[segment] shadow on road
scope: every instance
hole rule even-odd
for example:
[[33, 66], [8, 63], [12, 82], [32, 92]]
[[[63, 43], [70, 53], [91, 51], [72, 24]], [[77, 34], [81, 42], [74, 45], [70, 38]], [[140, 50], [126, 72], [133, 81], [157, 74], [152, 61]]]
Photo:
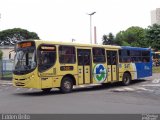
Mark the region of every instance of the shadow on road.
[[[82, 92], [95, 91], [106, 90], [122, 87], [124, 87], [121, 82], [116, 82], [114, 83], [108, 83], [96, 85], [87, 85], [83, 87], [80, 87], [74, 88], [72, 92], [68, 94]], [[55, 95], [63, 95], [58, 89], [54, 89], [52, 90], [48, 93], [45, 93], [41, 91], [32, 91], [20, 93], [14, 93], [14, 95], [31, 96], [36, 96], [34, 97], [38, 96], [42, 96]], [[132, 81], [130, 85], [127, 87], [131, 86], [146, 82], [147, 80], [142, 79], [144, 80], [136, 80]]]

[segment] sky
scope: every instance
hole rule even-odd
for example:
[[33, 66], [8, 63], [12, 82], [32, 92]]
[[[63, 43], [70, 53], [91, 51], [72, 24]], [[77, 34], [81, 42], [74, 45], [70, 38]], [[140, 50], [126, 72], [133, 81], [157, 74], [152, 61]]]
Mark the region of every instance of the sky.
[[151, 10], [155, 10], [156, 8], [160, 8], [160, 0], [0, 0], [0, 15], [1, 13], [0, 22], [0, 31], [7, 29], [18, 28], [26, 29], [32, 32], [36, 32], [41, 39], [44, 40], [71, 42], [73, 38], [77, 43], [90, 43], [90, 18], [89, 13], [96, 12], [92, 17], [92, 35], [93, 33], [93, 27], [96, 26], [97, 32], [97, 41], [100, 45], [102, 42], [102, 36], [111, 32], [115, 35], [120, 31], [125, 30], [132, 26], [138, 26], [143, 28], [147, 28], [151, 23]]

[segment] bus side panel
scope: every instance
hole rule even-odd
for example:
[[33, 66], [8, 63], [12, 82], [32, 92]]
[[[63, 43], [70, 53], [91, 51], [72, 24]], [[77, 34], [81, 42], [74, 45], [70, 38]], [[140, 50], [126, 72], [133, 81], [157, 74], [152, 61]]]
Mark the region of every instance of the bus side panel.
[[78, 66], [78, 71], [79, 69], [78, 73], [79, 71], [78, 78], [78, 83], [79, 85], [83, 84], [83, 77], [84, 75], [83, 70], [83, 66]]
[[120, 63], [119, 66], [119, 81], [122, 81], [124, 73], [127, 72], [129, 72], [131, 75], [132, 80], [137, 79], [137, 71], [135, 63]]
[[137, 78], [140, 78], [152, 76], [152, 63], [135, 63], [137, 71]]
[[111, 71], [112, 73], [111, 69], [111, 65], [108, 65], [107, 68], [107, 73], [108, 71], [107, 76], [108, 81], [106, 82], [112, 82], [112, 78]]

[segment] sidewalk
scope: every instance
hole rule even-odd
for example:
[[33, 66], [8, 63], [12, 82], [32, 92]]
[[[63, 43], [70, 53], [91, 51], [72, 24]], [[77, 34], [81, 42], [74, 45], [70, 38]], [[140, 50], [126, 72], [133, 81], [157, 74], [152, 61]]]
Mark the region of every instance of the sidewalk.
[[12, 85], [12, 80], [0, 80], [0, 85]]

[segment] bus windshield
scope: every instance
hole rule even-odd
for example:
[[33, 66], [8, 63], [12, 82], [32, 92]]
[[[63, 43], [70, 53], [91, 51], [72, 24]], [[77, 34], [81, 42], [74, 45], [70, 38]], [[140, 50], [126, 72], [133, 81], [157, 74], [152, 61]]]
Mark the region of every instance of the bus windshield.
[[36, 62], [36, 52], [35, 47], [32, 46], [32, 47], [23, 48], [17, 49], [14, 62], [14, 66], [13, 70], [15, 74], [20, 74], [24, 73], [25, 74], [30, 72], [35, 69], [36, 65], [37, 65]]

